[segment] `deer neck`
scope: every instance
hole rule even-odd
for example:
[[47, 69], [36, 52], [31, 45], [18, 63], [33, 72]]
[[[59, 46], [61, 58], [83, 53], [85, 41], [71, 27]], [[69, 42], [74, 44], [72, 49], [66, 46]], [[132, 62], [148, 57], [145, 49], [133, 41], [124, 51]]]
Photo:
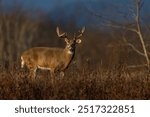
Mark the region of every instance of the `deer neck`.
[[69, 48], [65, 48], [65, 54], [66, 52], [68, 56], [70, 56], [74, 55], [75, 51], [74, 49], [73, 51], [68, 49]]
[[75, 48], [74, 50], [70, 50], [67, 48], [64, 49], [65, 53], [64, 51], [66, 57], [71, 60], [74, 56], [75, 52]]

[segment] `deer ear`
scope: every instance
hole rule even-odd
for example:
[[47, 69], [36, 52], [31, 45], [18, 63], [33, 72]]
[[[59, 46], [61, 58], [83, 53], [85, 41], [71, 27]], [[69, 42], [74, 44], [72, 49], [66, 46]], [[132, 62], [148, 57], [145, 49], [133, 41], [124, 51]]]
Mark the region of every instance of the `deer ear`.
[[78, 42], [78, 44], [82, 42], [81, 39], [77, 39], [76, 42], [77, 44]]

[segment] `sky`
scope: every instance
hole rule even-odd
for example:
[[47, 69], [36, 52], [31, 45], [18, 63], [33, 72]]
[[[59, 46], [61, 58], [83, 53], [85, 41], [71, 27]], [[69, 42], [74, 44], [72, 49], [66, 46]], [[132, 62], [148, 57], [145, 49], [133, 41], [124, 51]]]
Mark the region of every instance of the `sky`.
[[[79, 3], [90, 4], [92, 3], [96, 5], [95, 3], [97, 3], [97, 1], [100, 1], [100, 3], [105, 3], [107, 4], [112, 3], [117, 4], [115, 3], [120, 4], [126, 4], [131, 3], [129, 2], [134, 0], [2, 0], [4, 4], [10, 6], [14, 4], [18, 3], [27, 8], [39, 8], [44, 10], [47, 11], [54, 9], [59, 5], [61, 6], [70, 5], [75, 5]], [[150, 0], [144, 0], [145, 2], [144, 7], [149, 7], [150, 1]]]
[[[65, 4], [77, 2], [82, 1], [89, 2], [104, 1], [108, 3], [108, 2], [119, 3], [117, 2], [121, 3], [125, 3], [129, 1], [133, 1], [131, 0], [2, 0], [3, 2], [9, 4], [13, 4], [15, 2], [24, 3], [26, 5], [33, 5], [34, 4], [38, 6], [39, 7], [44, 7], [48, 8], [49, 4], [51, 6], [49, 8], [54, 5], [58, 3], [59, 2], [61, 4]], [[149, 3], [150, 1], [148, 0], [143, 0], [147, 3]]]
[[6, 6], [8, 6], [6, 5], [11, 6], [17, 3], [17, 4], [21, 4], [23, 7], [28, 8], [37, 8], [41, 9], [45, 11], [49, 11], [53, 9], [58, 6], [58, 3], [62, 6], [69, 4], [74, 4], [72, 3], [79, 0], [3, 0], [3, 2]]
[[[90, 17], [92, 17], [89, 11], [99, 14], [106, 16], [105, 15], [109, 18], [112, 18], [121, 20], [122, 15], [120, 16], [118, 13], [118, 12], [123, 13], [130, 15], [132, 15], [127, 13], [131, 12], [131, 10], [130, 8], [133, 0], [2, 0], [6, 10], [7, 9], [8, 9], [17, 4], [17, 5], [21, 5], [24, 9], [30, 9], [34, 10], [37, 9], [49, 14], [54, 20], [62, 20], [62, 22], [68, 22], [68, 20], [75, 19], [77, 20], [79, 25], [83, 25], [88, 23], [90, 19], [91, 22], [96, 22], [96, 18], [94, 19]], [[150, 6], [150, 0], [143, 0], [145, 1], [143, 6], [142, 13], [143, 14], [150, 14], [150, 9], [149, 4]], [[113, 9], [117, 9], [118, 10], [117, 12]]]

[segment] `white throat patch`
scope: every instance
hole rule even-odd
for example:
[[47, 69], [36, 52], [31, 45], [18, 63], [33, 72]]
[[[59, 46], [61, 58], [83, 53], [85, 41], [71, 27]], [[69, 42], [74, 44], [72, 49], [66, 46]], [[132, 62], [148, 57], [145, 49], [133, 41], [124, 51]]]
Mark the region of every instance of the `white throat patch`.
[[66, 52], [69, 54], [73, 54], [73, 52], [69, 50]]

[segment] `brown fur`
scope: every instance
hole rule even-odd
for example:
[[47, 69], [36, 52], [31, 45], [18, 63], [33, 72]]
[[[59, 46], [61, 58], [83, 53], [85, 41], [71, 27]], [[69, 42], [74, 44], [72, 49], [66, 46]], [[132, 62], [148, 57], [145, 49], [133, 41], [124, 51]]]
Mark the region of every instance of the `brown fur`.
[[61, 75], [64, 76], [64, 70], [68, 67], [74, 56], [75, 52], [76, 45], [77, 43], [81, 43], [81, 40], [79, 39], [78, 38], [82, 36], [81, 34], [83, 33], [85, 29], [86, 28], [83, 28], [81, 33], [78, 37], [74, 37], [73, 39], [68, 39], [66, 35], [66, 33], [60, 34], [59, 35], [59, 31], [58, 27], [56, 31], [58, 35], [58, 36], [62, 38], [65, 38], [66, 46], [63, 50], [63, 48], [55, 48], [41, 47], [37, 47], [31, 48], [27, 50], [22, 54], [21, 59], [21, 65], [23, 68], [25, 64], [26, 65], [30, 71], [31, 75], [34, 77], [35, 77], [37, 68], [43, 69], [47, 69], [51, 71], [52, 75], [55, 71], [59, 71], [63, 74]]
[[66, 55], [67, 51], [66, 49], [58, 48], [54, 48], [38, 47], [34, 47], [36, 48], [32, 48], [26, 51], [22, 54], [22, 57], [24, 61], [27, 66], [27, 67], [31, 67], [28, 65], [32, 64], [33, 67], [38, 68], [38, 66], [48, 68], [54, 69], [54, 72], [56, 68], [60, 70], [61, 71], [65, 70], [66, 66], [67, 68], [69, 64], [72, 59], [72, 57], [74, 53], [72, 54], [67, 54]]

